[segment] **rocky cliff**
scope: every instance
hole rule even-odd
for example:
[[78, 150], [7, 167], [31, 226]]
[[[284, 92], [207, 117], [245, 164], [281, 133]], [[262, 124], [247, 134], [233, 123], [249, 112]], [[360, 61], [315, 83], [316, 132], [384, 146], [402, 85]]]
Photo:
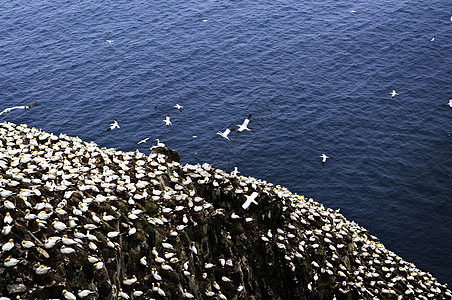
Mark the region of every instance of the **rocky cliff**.
[[357, 224], [344, 218], [341, 214], [314, 201], [262, 180], [226, 173], [207, 164], [199, 165], [180, 165], [177, 153], [165, 148], [155, 148], [149, 156], [139, 152], [124, 152], [103, 148], [66, 135], [55, 135], [22, 125], [3, 123], [0, 127], [0, 194], [1, 198], [0, 223], [2, 230], [0, 237], [0, 294], [6, 299], [153, 299], [374, 299], [451, 299], [451, 292], [434, 278], [385, 248], [377, 239]]

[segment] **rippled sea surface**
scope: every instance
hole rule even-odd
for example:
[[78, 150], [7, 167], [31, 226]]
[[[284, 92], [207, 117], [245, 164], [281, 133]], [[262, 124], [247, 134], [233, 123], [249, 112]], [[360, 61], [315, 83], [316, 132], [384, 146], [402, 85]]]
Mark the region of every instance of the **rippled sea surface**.
[[[237, 165], [242, 175], [251, 176], [279, 184], [342, 212], [348, 219], [356, 221], [380, 239], [386, 247], [444, 282], [452, 283], [452, 112], [447, 104], [452, 94], [452, 11], [449, 0], [431, 1], [384, 0], [380, 1], [242, 1], [238, 0], [150, 1], [11, 1], [0, 1], [0, 109], [37, 102], [39, 106], [2, 115], [0, 120], [26, 124], [54, 133], [65, 133], [107, 147], [148, 153], [157, 138], [180, 153], [182, 162], [195, 163], [209, 162], [215, 167], [230, 171]], [[250, 132], [231, 132], [229, 142], [215, 133], [241, 123], [251, 113]], [[108, 125], [116, 118], [121, 128], [107, 132]], [[174, 125], [166, 127], [162, 121], [168, 113]], [[330, 157], [324, 167], [321, 163], [322, 152]], [[177, 103], [184, 106], [182, 113], [172, 107]], [[138, 141], [149, 136], [148, 143], [137, 145]], [[394, 89], [398, 94], [393, 100], [389, 94]]]

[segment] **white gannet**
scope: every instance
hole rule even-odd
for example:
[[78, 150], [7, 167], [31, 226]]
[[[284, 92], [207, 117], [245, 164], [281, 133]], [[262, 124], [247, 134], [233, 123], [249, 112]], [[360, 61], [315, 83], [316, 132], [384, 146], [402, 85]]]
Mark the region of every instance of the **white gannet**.
[[11, 231], [12, 227], [11, 225], [7, 225], [3, 227], [2, 232], [3, 235], [8, 235]]
[[66, 247], [64, 244], [60, 249], [60, 252], [64, 254], [71, 254], [75, 252], [76, 252], [76, 250], [70, 247]]
[[242, 208], [247, 210], [251, 203], [258, 205], [258, 204], [255, 200], [258, 195], [258, 193], [257, 192], [253, 192], [250, 196], [246, 195], [245, 196], [247, 199], [244, 204], [243, 202]]
[[126, 299], [130, 299], [130, 295], [129, 297], [128, 294], [122, 291], [122, 288], [120, 288], [118, 295], [122, 298]]
[[452, 99], [451, 97], [448, 103], [448, 105], [451, 109], [452, 107]]
[[168, 114], [165, 119], [166, 120], [161, 121], [164, 122], [165, 122], [165, 126], [173, 125], [172, 124], [170, 120], [170, 115]]
[[196, 256], [198, 253], [197, 248], [194, 241], [193, 243], [192, 241], [192, 246], [191, 244], [190, 249]]
[[153, 267], [151, 272], [153, 276], [155, 279], [155, 280], [160, 281], [162, 280], [162, 278], [158, 273], [155, 268], [154, 269]]
[[148, 139], [149, 141], [150, 137], [148, 137], [144, 139], [139, 141], [137, 144], [139, 144], [146, 143]]
[[234, 171], [231, 172], [232, 177], [233, 176], [237, 176], [240, 172], [239, 173], [238, 168], [236, 165], [234, 168]]
[[250, 121], [251, 115], [250, 113], [246, 119], [245, 119], [241, 125], [236, 125], [240, 128], [237, 129], [238, 132], [243, 132], [241, 131], [246, 130], [250, 131], [251, 130], [247, 127]]
[[231, 133], [229, 132], [236, 130], [234, 129], [227, 128], [224, 132], [219, 131], [218, 133], [217, 131], [217, 134], [230, 141], [230, 138], [227, 136]]
[[184, 289], [183, 296], [184, 298], [193, 299], [194, 297], [194, 295], [186, 291], [188, 290]]
[[35, 273], [38, 275], [43, 275], [49, 272], [51, 268], [44, 265], [41, 265], [35, 269]]
[[18, 109], [28, 109], [32, 107], [36, 106], [39, 104], [36, 102], [33, 103], [28, 105], [21, 106], [17, 106], [9, 108], [4, 109], [0, 114], [1, 115], [5, 113], [9, 113], [13, 110]]
[[322, 159], [322, 165], [325, 165], [325, 163], [327, 159], [328, 158], [329, 158], [327, 155], [323, 154], [320, 156]]
[[75, 300], [77, 299], [75, 295], [72, 293], [64, 289], [62, 292], [62, 293], [65, 298], [65, 299], [70, 300]]
[[390, 92], [390, 94], [393, 100], [395, 97], [395, 95], [398, 95], [398, 92], [397, 94], [395, 90], [392, 90], [392, 92]]
[[131, 285], [137, 282], [137, 279], [135, 275], [132, 275], [134, 276], [130, 279], [129, 279], [126, 277], [124, 277], [123, 282], [125, 285]]
[[120, 233], [119, 231], [111, 231], [107, 233], [107, 237], [109, 238], [113, 238], [117, 237]]
[[7, 224], [11, 224], [13, 222], [13, 218], [11, 216], [9, 212], [6, 212], [6, 214], [4, 218], [4, 223]]
[[28, 249], [33, 247], [36, 245], [33, 242], [24, 240], [23, 239], [22, 244], [23, 248], [24, 248]]
[[77, 294], [79, 298], [84, 298], [91, 294], [95, 293], [94, 291], [88, 290], [84, 289], [86, 290], [79, 290]]
[[15, 206], [11, 201], [7, 200], [5, 200], [4, 203], [4, 207], [11, 210], [16, 210]]
[[146, 256], [144, 256], [140, 259], [140, 263], [145, 266], [147, 266], [147, 263]]
[[2, 246], [2, 253], [9, 251], [14, 247], [14, 241], [13, 239], [9, 239], [9, 241]]
[[[157, 139], [156, 138], [157, 144], [158, 145], [153, 147], [165, 147], [167, 146], [163, 143], [159, 141], [161, 140]], [[152, 151], [152, 148], [151, 149]]]
[[179, 110], [181, 112], [182, 112], [182, 108], [184, 107], [178, 104], [177, 104], [173, 107]]
[[7, 257], [4, 261], [4, 266], [7, 267], [13, 267], [19, 263], [19, 260], [15, 258]]
[[435, 39], [435, 37], [432, 37], [431, 41], [433, 42]]
[[208, 297], [213, 297], [215, 294], [216, 293], [208, 290], [206, 290], [205, 295]]
[[96, 271], [98, 271], [102, 269], [104, 264], [102, 261], [99, 261], [95, 263], [94, 262], [93, 267], [94, 267]]
[[112, 130], [116, 128], [120, 128], [119, 124], [118, 123], [117, 119], [114, 119], [114, 122], [110, 124], [110, 127], [106, 130], [108, 131]]

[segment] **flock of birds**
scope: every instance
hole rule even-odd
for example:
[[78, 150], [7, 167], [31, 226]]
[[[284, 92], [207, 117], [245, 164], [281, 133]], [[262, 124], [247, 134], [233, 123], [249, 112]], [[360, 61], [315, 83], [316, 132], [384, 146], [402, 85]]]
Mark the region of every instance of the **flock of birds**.
[[[242, 258], [247, 250], [239, 248], [243, 241], [239, 234], [227, 231], [224, 224], [248, 229], [245, 233], [250, 244], [248, 248], [276, 249], [273, 265], [279, 260], [281, 267], [292, 275], [299, 286], [307, 275], [309, 279], [301, 288], [307, 293], [314, 293], [322, 286], [321, 282], [337, 282], [332, 293], [358, 293], [362, 298], [433, 299], [452, 296], [446, 285], [438, 283], [431, 274], [423, 272], [388, 250], [363, 228], [347, 220], [337, 211], [326, 209], [319, 203], [262, 180], [238, 175], [237, 169], [230, 174], [206, 164], [191, 165], [168, 161], [166, 156], [160, 153], [123, 152], [99, 147], [95, 144], [61, 134], [57, 136], [37, 129], [5, 122], [0, 125], [0, 195], [2, 203], [0, 207], [1, 246], [0, 261], [4, 262], [3, 282], [17, 285], [18, 280], [24, 288], [15, 294], [16, 299], [31, 297], [57, 283], [60, 287], [58, 296], [71, 300], [110, 295], [116, 299], [161, 298], [216, 298], [222, 300], [253, 295], [253, 287], [246, 282], [243, 273], [249, 267]], [[218, 219], [222, 226], [216, 242], [221, 254], [214, 254], [204, 242], [208, 235], [196, 238], [195, 231], [201, 234], [205, 221]], [[64, 269], [68, 266], [82, 270], [86, 280], [75, 281], [68, 278]], [[221, 200], [209, 195], [227, 194], [234, 200]], [[124, 262], [124, 251], [137, 253]], [[149, 245], [146, 236], [155, 234], [154, 245]], [[281, 218], [285, 221], [277, 227], [275, 220]], [[271, 213], [276, 206], [280, 212], [276, 215]]]
[[[252, 115], [249, 114], [242, 124], [237, 125], [238, 128], [227, 128], [223, 131], [219, 131], [216, 133], [230, 142], [229, 134], [234, 131], [240, 132], [245, 131], [252, 131], [248, 126]], [[34, 103], [26, 105], [7, 108], [0, 112], [0, 115], [7, 113], [9, 113], [13, 110], [20, 109], [28, 109], [38, 105], [35, 101]], [[120, 128], [117, 118], [112, 122], [106, 130], [109, 131]], [[167, 114], [165, 119], [161, 122], [164, 122], [166, 127], [172, 125], [171, 119], [169, 114]], [[325, 154], [322, 153], [321, 158], [322, 165], [326, 165], [326, 161], [329, 157]], [[151, 150], [155, 147], [165, 147], [165, 144], [161, 143], [159, 139], [156, 139], [157, 145], [150, 148]], [[140, 140], [137, 144], [139, 145], [147, 142], [151, 138], [149, 137]], [[400, 95], [394, 90], [389, 93], [392, 99], [394, 99], [396, 95]], [[179, 104], [177, 104], [173, 107], [182, 112], [183, 106]], [[452, 110], [452, 97], [447, 104]], [[197, 136], [193, 134], [193, 138], [197, 138]], [[154, 108], [157, 109], [157, 106]]]

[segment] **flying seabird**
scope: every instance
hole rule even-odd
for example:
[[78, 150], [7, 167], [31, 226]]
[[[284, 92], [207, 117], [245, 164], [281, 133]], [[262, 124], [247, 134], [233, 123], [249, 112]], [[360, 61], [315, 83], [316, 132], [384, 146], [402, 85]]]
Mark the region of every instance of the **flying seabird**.
[[236, 176], [240, 173], [238, 170], [238, 166], [235, 166], [234, 169], [235, 170], [231, 172], [231, 175]]
[[450, 98], [448, 105], [451, 109], [452, 107], [452, 98]]
[[217, 134], [230, 141], [229, 137], [228, 136], [230, 132], [236, 130], [233, 128], [228, 128], [223, 132], [217, 132]]
[[137, 144], [146, 143], [148, 139], [149, 141], [150, 137], [148, 137], [138, 142]]
[[251, 130], [247, 127], [250, 121], [251, 115], [250, 113], [246, 119], [245, 119], [241, 125], [236, 125], [240, 128], [237, 129], [238, 132], [244, 131], [242, 130], [246, 130], [250, 131]]
[[179, 110], [181, 112], [182, 112], [182, 108], [184, 107], [178, 104], [177, 104], [173, 107]]
[[110, 127], [106, 130], [109, 131], [116, 128], [120, 128], [120, 127], [118, 123], [117, 119], [114, 119], [114, 123], [112, 123], [111, 122]]
[[257, 192], [253, 192], [250, 196], [246, 195], [245, 196], [247, 199], [244, 204], [243, 202], [242, 208], [247, 210], [251, 203], [258, 205], [258, 204], [255, 200], [258, 195], [258, 193]]
[[397, 91], [393, 90], [394, 91], [390, 92], [390, 94], [392, 98], [393, 100], [396, 94], [397, 95], [399, 94], [395, 92]]
[[322, 165], [325, 165], [325, 163], [327, 159], [328, 158], [329, 158], [327, 155], [323, 154], [319, 157], [322, 157]]
[[169, 114], [167, 115], [165, 120], [162, 121], [165, 122], [165, 125], [168, 126], [173, 124], [171, 123]]
[[9, 113], [13, 110], [18, 109], [28, 109], [32, 107], [36, 106], [39, 104], [36, 102], [33, 103], [28, 105], [21, 106], [17, 106], [9, 108], [4, 109], [0, 114], [1, 115], [5, 113]]

